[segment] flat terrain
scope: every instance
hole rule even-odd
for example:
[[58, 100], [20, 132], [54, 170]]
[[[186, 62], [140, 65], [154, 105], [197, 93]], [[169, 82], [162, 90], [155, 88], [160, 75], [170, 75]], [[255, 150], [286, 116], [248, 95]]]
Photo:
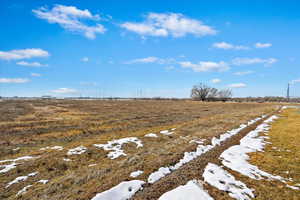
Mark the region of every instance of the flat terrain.
[[[1, 162], [3, 160], [19, 158], [23, 156], [33, 156], [33, 159], [16, 161], [16, 166], [7, 172], [0, 173], [0, 199], [90, 199], [100, 192], [107, 190], [123, 181], [136, 179], [129, 176], [131, 172], [139, 170], [145, 172], [137, 178], [146, 181], [149, 175], [161, 167], [174, 164], [183, 157], [184, 152], [196, 150], [197, 144], [190, 141], [204, 139], [208, 142], [212, 137], [217, 136], [263, 114], [268, 114], [278, 109], [278, 105], [266, 103], [206, 103], [191, 101], [111, 101], [89, 100], [36, 100], [34, 101], [0, 101], [0, 165], [0, 171], [4, 169], [3, 164], [10, 165], [12, 161]], [[130, 137], [135, 137], [135, 142], [127, 142], [122, 145], [123, 154], [113, 159], [108, 157], [110, 151], [94, 146], [94, 144], [106, 144], [110, 141]], [[12, 181], [21, 176], [27, 176], [26, 180], [22, 180], [7, 186]], [[29, 185], [27, 192], [16, 196], [17, 192]], [[80, 146], [78, 154], [73, 154], [68, 151]], [[169, 130], [173, 134], [160, 134], [161, 130]], [[155, 133], [158, 137], [143, 137], [150, 133]], [[39, 183], [38, 180], [48, 180], [47, 184]], [[31, 176], [27, 175], [36, 172], [38, 174]]]

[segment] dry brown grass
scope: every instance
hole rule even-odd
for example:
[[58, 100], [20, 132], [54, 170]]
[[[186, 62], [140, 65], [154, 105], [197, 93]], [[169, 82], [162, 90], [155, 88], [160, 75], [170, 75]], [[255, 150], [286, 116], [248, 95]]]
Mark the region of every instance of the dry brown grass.
[[[0, 174], [0, 199], [15, 199], [15, 193], [28, 184], [34, 184], [21, 199], [89, 199], [97, 193], [108, 189], [122, 181], [131, 179], [128, 175], [133, 171], [142, 169], [145, 173], [138, 178], [145, 181], [149, 174], [160, 167], [172, 164], [179, 160], [185, 151], [190, 151], [195, 148], [195, 144], [189, 144], [190, 139], [203, 138], [211, 138], [235, 127], [253, 118], [269, 112], [275, 109], [276, 105], [272, 104], [242, 103], [205, 103], [189, 101], [88, 101], [53, 100], [49, 101], [34, 101], [14, 102], [9, 105], [28, 108], [26, 112], [15, 113], [12, 120], [0, 120], [0, 140], [2, 144], [0, 148], [0, 160], [27, 155], [36, 155], [41, 156], [33, 161], [28, 161], [5, 174]], [[124, 145], [124, 149], [128, 156], [123, 156], [113, 160], [107, 158], [107, 152], [101, 149], [95, 148], [93, 144], [102, 144], [113, 139], [118, 139], [125, 137], [139, 137], [145, 146], [137, 149], [133, 144]], [[19, 176], [25, 175], [38, 170], [38, 175], [23, 182], [13, 185], [8, 189], [3, 189], [7, 183]], [[161, 130], [168, 129], [176, 127], [176, 134], [169, 136], [159, 135], [159, 138], [143, 138], [146, 133], [153, 132], [157, 133]], [[82, 145], [86, 146], [88, 150], [85, 154], [68, 156], [66, 154], [67, 150]], [[64, 147], [64, 151], [39, 151], [41, 147], [59, 145]], [[41, 179], [48, 179], [49, 183], [45, 185], [34, 183]], [[71, 158], [72, 162], [65, 162], [62, 158]], [[20, 146], [18, 151], [12, 150]], [[98, 164], [90, 168], [90, 164]]]

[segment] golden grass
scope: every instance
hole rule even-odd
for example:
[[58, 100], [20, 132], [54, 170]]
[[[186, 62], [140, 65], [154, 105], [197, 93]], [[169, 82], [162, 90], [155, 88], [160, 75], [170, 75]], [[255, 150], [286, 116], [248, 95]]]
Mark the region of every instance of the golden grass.
[[[15, 193], [23, 187], [29, 184], [34, 184], [21, 199], [89, 199], [97, 193], [108, 189], [122, 181], [132, 179], [128, 176], [132, 171], [143, 170], [144, 174], [138, 178], [145, 181], [149, 174], [160, 167], [172, 164], [179, 160], [185, 151], [193, 151], [196, 145], [188, 143], [191, 139], [202, 138], [209, 138], [218, 135], [262, 114], [270, 112], [277, 107], [273, 104], [241, 103], [206, 103], [187, 101], [156, 101], [152, 102], [146, 101], [67, 101], [31, 102], [34, 111], [18, 116], [15, 121], [4, 122], [0, 123], [0, 130], [7, 134], [0, 135], [0, 140], [12, 142], [6, 146], [0, 148], [0, 160], [27, 155], [40, 155], [38, 159], [26, 162], [5, 175], [0, 175], [0, 199], [15, 199]], [[92, 145], [101, 144], [113, 139], [118, 139], [124, 137], [138, 137], [142, 140], [144, 147], [137, 149], [134, 144], [124, 145], [124, 149], [128, 156], [112, 160], [107, 158], [107, 152]], [[39, 171], [39, 175], [22, 183], [17, 184], [6, 190], [2, 190], [8, 182], [19, 176], [25, 175], [34, 171]], [[161, 130], [169, 129], [177, 127], [175, 135], [169, 136], [161, 136], [157, 138], [143, 138], [146, 133], [153, 132], [157, 133]], [[88, 151], [82, 155], [66, 156], [67, 150], [81, 145], [87, 147]], [[59, 145], [64, 147], [64, 151], [39, 151], [40, 147]], [[34, 183], [39, 179], [50, 179], [49, 184], [43, 185]], [[19, 151], [13, 153], [12, 148], [21, 147]], [[65, 162], [62, 158], [71, 158], [72, 162]], [[90, 164], [98, 164], [90, 168]], [[41, 105], [47, 106], [44, 110]]]
[[[287, 182], [289, 185], [294, 186], [300, 183], [300, 113], [299, 109], [287, 109], [279, 114], [280, 118], [272, 123], [270, 131], [265, 134], [271, 138], [266, 140], [271, 143], [265, 146], [264, 152], [259, 152], [251, 153], [249, 162], [262, 170], [274, 175], [278, 175], [284, 178], [293, 180]], [[255, 199], [258, 200], [300, 200], [300, 190], [289, 189], [285, 184], [279, 181], [261, 180], [254, 180], [226, 168], [236, 179], [242, 181], [250, 188], [254, 189]], [[210, 192], [213, 192], [215, 198], [219, 200], [223, 200], [232, 199], [224, 192], [218, 191], [218, 190], [209, 186]], [[299, 189], [300, 185], [298, 185]]]

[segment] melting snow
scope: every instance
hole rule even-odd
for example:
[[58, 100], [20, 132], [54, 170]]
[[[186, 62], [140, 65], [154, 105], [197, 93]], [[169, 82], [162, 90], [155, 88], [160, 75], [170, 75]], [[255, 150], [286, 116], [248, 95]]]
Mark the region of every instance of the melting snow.
[[40, 180], [36, 182], [40, 183], [45, 184], [49, 182], [49, 180]]
[[32, 187], [32, 185], [29, 185], [25, 186], [22, 190], [18, 191], [19, 192], [15, 195], [17, 196], [21, 195], [25, 193], [26, 193], [28, 188]]
[[93, 145], [99, 148], [102, 148], [107, 151], [111, 151], [108, 153], [108, 157], [112, 159], [118, 158], [118, 157], [123, 155], [126, 156], [123, 149], [122, 150], [122, 145], [126, 143], [135, 143], [137, 146], [137, 148], [142, 147], [143, 145], [141, 141], [138, 138], [134, 137], [127, 137], [129, 138], [124, 138], [116, 140], [108, 141], [107, 144], [95, 144]]
[[254, 197], [254, 195], [251, 188], [250, 190], [245, 184], [240, 181], [237, 181], [233, 176], [223, 169], [217, 165], [210, 163], [209, 162], [205, 169], [203, 175], [205, 181], [211, 185], [219, 189], [220, 190], [228, 192], [231, 197], [235, 199], [242, 200], [249, 200]]
[[266, 143], [264, 142], [265, 136], [259, 136], [260, 132], [268, 131], [270, 127], [268, 124], [279, 117], [275, 116], [272, 116], [266, 120], [254, 130], [248, 133], [245, 137], [240, 140], [240, 145], [236, 145], [229, 148], [222, 153], [220, 157], [223, 165], [231, 169], [240, 173], [253, 179], [262, 179], [265, 177], [272, 179], [281, 180], [285, 180], [279, 176], [275, 176], [261, 170], [258, 167], [248, 163], [249, 158], [248, 153], [259, 151], [263, 151], [263, 149]]
[[198, 184], [196, 180], [191, 180], [193, 181], [189, 181], [186, 185], [182, 185], [170, 191], [163, 194], [159, 199], [160, 200], [213, 200], [213, 198], [204, 190], [202, 186]]
[[[259, 151], [263, 151], [264, 147], [267, 142], [263, 141], [268, 137], [263, 136], [259, 136], [259, 133], [268, 131], [270, 128], [269, 122], [270, 123], [279, 117], [273, 115], [266, 120], [254, 130], [248, 133], [245, 137], [240, 140], [240, 145], [236, 145], [229, 148], [223, 152], [220, 156], [223, 165], [246, 176], [250, 178], [259, 180], [266, 178], [273, 180], [278, 180], [284, 183], [288, 180], [280, 176], [276, 176], [268, 173], [259, 169], [257, 166], [253, 165], [248, 162], [249, 158], [248, 153]], [[287, 184], [285, 185], [292, 189], [296, 188]]]
[[141, 189], [143, 184], [146, 182], [138, 180], [133, 180], [131, 181], [126, 181], [122, 182], [116, 186], [115, 186], [108, 190], [101, 193], [98, 193], [94, 198], [93, 196], [92, 200], [127, 200], [133, 196], [137, 191]]
[[172, 166], [162, 167], [157, 170], [149, 175], [148, 180], [149, 183], [153, 183], [175, 170], [179, 168], [185, 164], [207, 152], [214, 148], [215, 146], [219, 145], [226, 140], [234, 135], [238, 134], [241, 130], [254, 123], [263, 118], [264, 116], [248, 121], [247, 125], [243, 124], [241, 124], [239, 128], [233, 129], [223, 134], [221, 134], [219, 138], [214, 137], [211, 141], [211, 145], [203, 145], [199, 144], [197, 147], [196, 151], [192, 152], [185, 152], [183, 157], [179, 162]]
[[139, 176], [144, 173], [142, 172], [144, 171], [138, 170], [133, 172], [130, 174], [131, 175], [129, 176], [134, 178]]
[[148, 133], [150, 134], [147, 134], [143, 137], [156, 137], [154, 138], [158, 137], [157, 134], [153, 133]]
[[87, 151], [87, 148], [83, 146], [80, 146], [69, 150], [67, 154], [68, 155], [78, 155], [83, 153]]
[[40, 150], [59, 150], [59, 151], [63, 150], [63, 147], [61, 146], [56, 146], [50, 147], [46, 146], [48, 147], [40, 148]]
[[22, 156], [24, 157], [20, 157], [15, 159], [1, 160], [0, 163], [5, 163], [10, 162], [10, 164], [8, 164], [0, 165], [0, 168], [4, 168], [0, 170], [0, 173], [5, 173], [11, 170], [12, 169], [16, 168], [16, 166], [21, 163], [17, 163], [17, 161], [19, 161], [24, 160], [24, 161], [36, 158], [38, 157], [26, 156]]
[[169, 130], [163, 130], [159, 132], [162, 134], [168, 136], [173, 134], [175, 132], [169, 132]]
[[7, 188], [14, 184], [19, 183], [19, 182], [27, 180], [28, 178], [34, 176], [38, 174], [38, 172], [34, 172], [32, 173], [31, 173], [26, 176], [21, 176], [16, 178], [12, 181], [7, 184], [6, 187]]

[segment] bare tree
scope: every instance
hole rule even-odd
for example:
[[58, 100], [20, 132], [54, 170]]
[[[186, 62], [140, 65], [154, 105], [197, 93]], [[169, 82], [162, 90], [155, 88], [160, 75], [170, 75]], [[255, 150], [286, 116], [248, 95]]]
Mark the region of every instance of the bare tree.
[[216, 95], [220, 98], [225, 99], [233, 97], [232, 96], [232, 90], [230, 89], [225, 89], [218, 91], [218, 95]]
[[201, 83], [197, 85], [194, 85], [191, 91], [191, 98], [197, 100], [202, 100], [202, 101], [206, 100], [207, 96], [209, 95], [210, 91], [211, 88], [208, 86], [202, 83]]

